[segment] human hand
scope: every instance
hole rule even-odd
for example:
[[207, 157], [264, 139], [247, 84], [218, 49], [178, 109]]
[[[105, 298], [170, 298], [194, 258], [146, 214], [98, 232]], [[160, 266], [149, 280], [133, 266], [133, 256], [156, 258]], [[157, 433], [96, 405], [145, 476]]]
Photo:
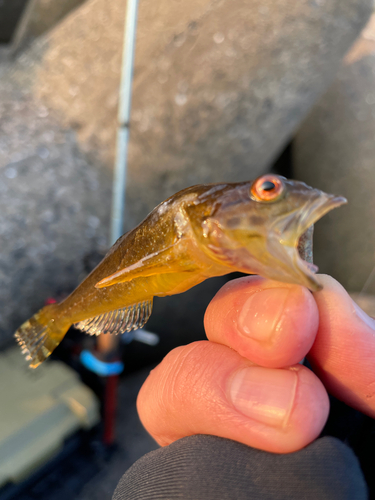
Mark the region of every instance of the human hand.
[[[329, 276], [320, 276], [324, 289], [313, 294], [303, 287], [275, 282], [252, 276], [230, 282], [220, 290], [207, 308], [205, 326], [208, 340], [173, 349], [151, 373], [141, 389], [137, 404], [140, 417], [145, 427], [160, 445], [167, 445], [183, 437], [195, 434], [210, 434], [238, 441], [250, 446], [277, 453], [285, 453], [295, 451], [307, 445], [319, 435], [327, 419], [329, 408], [327, 390], [339, 399], [371, 416], [375, 417], [375, 322], [359, 309], [340, 285]], [[298, 363], [307, 354], [316, 374]]]

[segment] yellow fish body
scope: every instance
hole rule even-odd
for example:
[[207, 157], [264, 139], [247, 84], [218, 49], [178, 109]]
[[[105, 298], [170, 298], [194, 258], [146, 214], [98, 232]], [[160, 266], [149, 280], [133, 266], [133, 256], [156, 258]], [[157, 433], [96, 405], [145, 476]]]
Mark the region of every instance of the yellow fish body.
[[346, 202], [344, 198], [330, 195], [299, 182], [268, 174], [253, 181], [229, 184], [215, 184], [194, 186], [181, 191], [160, 204], [136, 228], [122, 236], [112, 247], [102, 261], [82, 283], [63, 302], [46, 306], [27, 321], [16, 331], [15, 336], [33, 369], [43, 362], [61, 341], [72, 324], [89, 334], [112, 333], [123, 333], [143, 326], [151, 314], [153, 297], [171, 295], [183, 292], [208, 278], [236, 271], [263, 276], [275, 280], [304, 285], [313, 290], [321, 289], [319, 283], [309, 267], [300, 257], [297, 250], [299, 237], [317, 220], [330, 210]]

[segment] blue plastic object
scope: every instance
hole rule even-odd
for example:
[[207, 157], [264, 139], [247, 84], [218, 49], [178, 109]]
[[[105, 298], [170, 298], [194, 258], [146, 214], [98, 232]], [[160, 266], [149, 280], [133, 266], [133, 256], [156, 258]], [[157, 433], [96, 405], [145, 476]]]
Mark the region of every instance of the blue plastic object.
[[110, 376], [119, 375], [124, 369], [124, 365], [121, 361], [107, 362], [102, 361], [96, 358], [93, 353], [87, 350], [83, 350], [80, 355], [80, 360], [84, 367], [100, 376], [106, 377]]

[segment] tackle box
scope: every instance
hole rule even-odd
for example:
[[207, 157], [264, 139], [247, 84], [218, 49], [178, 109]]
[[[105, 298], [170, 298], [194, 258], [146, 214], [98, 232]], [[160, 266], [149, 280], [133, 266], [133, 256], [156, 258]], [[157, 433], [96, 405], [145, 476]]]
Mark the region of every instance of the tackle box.
[[0, 488], [8, 483], [17, 483], [26, 479], [59, 452], [67, 438], [80, 429], [90, 429], [100, 421], [100, 409], [99, 402], [95, 394], [81, 382], [76, 372], [59, 361], [46, 361], [36, 369], [30, 369], [18, 346], [0, 353]]

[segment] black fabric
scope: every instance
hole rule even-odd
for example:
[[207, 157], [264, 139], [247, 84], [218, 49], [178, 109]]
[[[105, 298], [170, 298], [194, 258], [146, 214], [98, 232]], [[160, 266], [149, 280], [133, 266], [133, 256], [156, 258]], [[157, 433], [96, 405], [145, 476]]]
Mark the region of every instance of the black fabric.
[[300, 451], [284, 455], [273, 454], [254, 449], [237, 442], [213, 436], [199, 435], [181, 439], [168, 446], [149, 453], [136, 462], [123, 476], [113, 496], [113, 500], [259, 500], [367, 500], [367, 491], [365, 482], [357, 460], [351, 449], [337, 439], [328, 436], [319, 439]]
[[330, 414], [326, 425], [321, 435], [332, 436], [338, 438], [352, 449], [358, 459], [369, 490], [369, 499], [375, 500], [375, 420], [348, 406], [344, 403], [330, 396]]

